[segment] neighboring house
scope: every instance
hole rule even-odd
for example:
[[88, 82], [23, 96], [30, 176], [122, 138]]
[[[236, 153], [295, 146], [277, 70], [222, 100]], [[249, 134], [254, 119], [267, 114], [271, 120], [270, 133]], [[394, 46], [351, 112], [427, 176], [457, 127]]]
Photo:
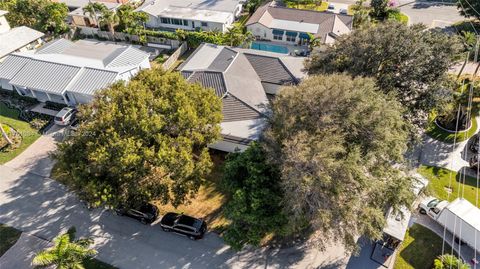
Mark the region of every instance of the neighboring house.
[[294, 45], [294, 44], [305, 45], [308, 43], [310, 34], [319, 39], [322, 43], [329, 44], [333, 43], [338, 36], [350, 33], [352, 29], [353, 16], [324, 12], [296, 9], [276, 6], [274, 2], [270, 2], [260, 7], [259, 7], [246, 23], [246, 28], [253, 33], [258, 40], [265, 40], [274, 41], [280, 43]]
[[[52, 1], [66, 4], [69, 10], [68, 17], [70, 23], [76, 26], [97, 27], [97, 23], [95, 19], [91, 17], [88, 13], [84, 14], [83, 8], [90, 3], [96, 3], [94, 2], [102, 3], [110, 10], [115, 10], [121, 5], [130, 2], [134, 2], [127, 0], [52, 0]], [[100, 16], [100, 14], [97, 15]]]
[[282, 54], [271, 53], [247, 49], [234, 48], [209, 44], [202, 44], [178, 69], [187, 80], [193, 83], [199, 83], [208, 88], [213, 88], [217, 96], [221, 98], [223, 103], [223, 120], [221, 127], [222, 140], [210, 146], [215, 149], [228, 152], [233, 152], [237, 149], [244, 151], [250, 142], [259, 138], [265, 123], [265, 115], [268, 111], [267, 107], [269, 103], [267, 95], [276, 94], [280, 86], [295, 84], [306, 75], [303, 71], [303, 58], [290, 56]]
[[11, 28], [6, 18], [7, 11], [0, 10], [0, 63], [4, 57], [11, 53], [19, 51], [24, 51], [36, 48], [43, 42], [41, 38], [45, 35], [43, 33], [30, 28], [25, 26]]
[[47, 44], [38, 50], [21, 53], [15, 53], [7, 56], [0, 66], [0, 84], [3, 89], [17, 91], [20, 95], [32, 97], [42, 102], [49, 101], [71, 105], [75, 105], [91, 101], [95, 92], [106, 87], [119, 80], [127, 81], [141, 70], [150, 68], [149, 54], [131, 46], [88, 40], [81, 40], [74, 42], [63, 39], [58, 39]]
[[243, 0], [211, 0], [207, 1], [201, 0], [146, 0], [143, 5], [136, 10], [147, 13], [149, 16], [146, 26], [150, 28], [156, 28], [166, 30], [173, 30], [180, 29], [193, 31], [198, 29], [205, 30], [216, 30], [224, 32], [231, 27], [237, 16], [239, 16], [242, 10]]

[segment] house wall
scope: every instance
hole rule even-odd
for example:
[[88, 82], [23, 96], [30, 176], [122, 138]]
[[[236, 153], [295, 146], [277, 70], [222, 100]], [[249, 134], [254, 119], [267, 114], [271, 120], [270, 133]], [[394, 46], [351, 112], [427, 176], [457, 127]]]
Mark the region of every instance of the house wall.
[[241, 152], [245, 151], [248, 147], [247, 145], [239, 144], [234, 143], [221, 140], [209, 145], [208, 148], [219, 150], [225, 152], [231, 152], [229, 153], [235, 152], [238, 150]]
[[13, 86], [9, 83], [9, 80], [4, 79], [0, 79], [0, 86], [2, 89], [9, 90], [13, 90]]
[[93, 98], [93, 96], [91, 95], [82, 94], [78, 93], [74, 93], [68, 92], [67, 94], [70, 100], [72, 105], [85, 104], [91, 102]]
[[[224, 32], [228, 30], [228, 27], [232, 25], [234, 21], [234, 17], [232, 13], [231, 17], [224, 23], [210, 22], [205, 21], [191, 20], [187, 20], [187, 25], [183, 25], [167, 24], [161, 22], [161, 17], [153, 16], [149, 14], [149, 19], [146, 24], [147, 27], [152, 28], [166, 28], [174, 30], [181, 29], [189, 31], [193, 31], [199, 29], [206, 31], [212, 30], [216, 30]], [[206, 24], [206, 26], [202, 26], [202, 23]], [[183, 23], [183, 18], [182, 21]]]
[[247, 30], [251, 31], [255, 36], [257, 39], [262, 40], [267, 40], [288, 45], [294, 45], [299, 43], [300, 39], [297, 34], [295, 41], [287, 41], [287, 37], [285, 33], [281, 40], [274, 39], [273, 36], [273, 29], [271, 29], [259, 23], [255, 23], [247, 26]]

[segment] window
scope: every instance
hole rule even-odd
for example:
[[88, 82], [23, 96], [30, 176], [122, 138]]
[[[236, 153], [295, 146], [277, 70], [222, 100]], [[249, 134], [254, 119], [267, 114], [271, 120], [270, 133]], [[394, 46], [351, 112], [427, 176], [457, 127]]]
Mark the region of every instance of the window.
[[206, 22], [201, 22], [201, 26], [203, 27], [207, 27], [208, 25], [208, 23]]
[[273, 35], [273, 39], [276, 40], [283, 40], [283, 34], [274, 33]]
[[296, 38], [295, 36], [291, 36], [287, 35], [286, 40], [288, 42], [295, 42]]
[[188, 21], [187, 20], [183, 20], [183, 24], [184, 26], [188, 26]]
[[161, 18], [161, 22], [165, 24], [170, 24], [170, 19], [168, 18]]
[[183, 23], [183, 21], [179, 19], [171, 19], [172, 24], [177, 25], [182, 25]]

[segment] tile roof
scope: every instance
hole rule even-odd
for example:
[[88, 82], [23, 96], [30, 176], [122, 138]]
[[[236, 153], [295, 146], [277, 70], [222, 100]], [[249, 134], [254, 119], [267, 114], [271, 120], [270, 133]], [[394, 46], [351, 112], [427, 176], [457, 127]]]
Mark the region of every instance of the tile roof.
[[222, 99], [223, 107], [223, 122], [240, 121], [244, 120], [257, 119], [263, 116], [257, 111], [253, 109], [249, 106], [235, 97], [229, 94], [228, 94]]
[[269, 2], [258, 8], [246, 23], [246, 26], [257, 23], [259, 23], [271, 29], [277, 29], [301, 32], [307, 32], [321, 38], [324, 43], [329, 33], [334, 31], [334, 29], [338, 28], [338, 24], [344, 24], [344, 27], [352, 30], [353, 16], [338, 14], [327, 12], [321, 12], [310, 10], [304, 10], [277, 6], [272, 3], [274, 2]]
[[224, 96], [227, 91], [223, 75], [221, 72], [207, 71], [198, 71], [191, 74], [191, 76], [187, 80], [193, 83], [198, 82], [203, 85], [203, 87], [209, 88], [213, 88], [215, 91], [216, 95], [220, 98]]
[[290, 73], [286, 67], [279, 58], [258, 55], [245, 53], [245, 55], [257, 73], [260, 78], [262, 82], [264, 82], [282, 85], [296, 83], [297, 81], [295, 77]]

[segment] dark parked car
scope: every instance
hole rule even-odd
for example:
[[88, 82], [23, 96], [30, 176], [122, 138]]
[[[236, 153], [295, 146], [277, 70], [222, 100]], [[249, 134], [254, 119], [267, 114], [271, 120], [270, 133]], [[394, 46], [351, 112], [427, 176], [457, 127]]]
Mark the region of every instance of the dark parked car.
[[118, 215], [123, 216], [127, 216], [138, 220], [144, 224], [149, 224], [153, 222], [157, 219], [159, 213], [158, 208], [154, 205], [148, 203], [142, 206], [137, 209], [125, 209], [123, 208], [119, 209], [115, 209], [115, 213]]
[[470, 168], [476, 170], [478, 169], [478, 154], [476, 154], [470, 158], [469, 163]]
[[478, 153], [479, 151], [479, 146], [480, 148], [479, 143], [480, 137], [478, 133], [474, 135], [472, 139], [472, 143], [470, 145], [470, 150], [475, 153]]
[[163, 216], [160, 222], [160, 224], [163, 230], [168, 232], [172, 231], [184, 235], [193, 240], [199, 239], [203, 237], [207, 229], [205, 221], [196, 218], [181, 214], [174, 213], [170, 212]]

